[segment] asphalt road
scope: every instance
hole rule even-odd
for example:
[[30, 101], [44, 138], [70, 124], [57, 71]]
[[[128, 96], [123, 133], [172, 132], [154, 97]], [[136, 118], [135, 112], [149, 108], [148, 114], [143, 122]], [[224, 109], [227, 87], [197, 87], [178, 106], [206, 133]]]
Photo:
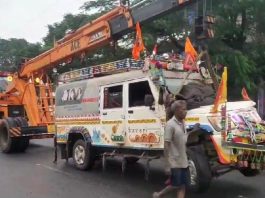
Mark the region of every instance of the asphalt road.
[[[151, 171], [150, 179], [148, 182], [144, 180], [144, 170], [142, 162], [129, 166], [124, 176], [121, 175], [121, 162], [118, 160], [108, 160], [107, 165], [107, 170], [103, 173], [100, 161], [96, 164], [92, 171], [85, 172], [74, 169], [71, 162], [67, 163], [63, 160], [59, 160], [57, 164], [53, 164], [53, 149], [51, 140], [39, 140], [37, 141], [32, 141], [30, 147], [26, 153], [6, 155], [0, 153], [0, 197], [3, 198], [96, 198], [151, 198], [152, 192], [162, 188], [165, 178], [163, 170], [163, 163], [159, 160], [153, 161]], [[232, 172], [214, 180], [208, 192], [201, 194], [188, 193], [187, 198], [261, 198], [265, 197], [264, 178], [265, 174], [252, 178], [247, 178], [236, 172]], [[167, 197], [175, 197], [173, 194]]]

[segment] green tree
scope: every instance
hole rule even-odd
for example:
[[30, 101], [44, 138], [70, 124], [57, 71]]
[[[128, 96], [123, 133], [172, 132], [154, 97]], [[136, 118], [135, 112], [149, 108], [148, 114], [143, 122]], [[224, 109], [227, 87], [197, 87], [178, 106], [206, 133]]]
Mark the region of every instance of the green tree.
[[8, 40], [2, 39], [0, 39], [0, 70], [7, 71], [16, 71], [21, 63], [22, 59], [35, 57], [36, 56], [41, 52], [41, 44], [39, 43], [34, 44], [30, 43], [29, 43], [24, 39], [17, 39], [13, 38]]
[[56, 40], [59, 40], [63, 38], [67, 33], [75, 30], [87, 23], [90, 19], [88, 15], [84, 14], [72, 15], [74, 14], [66, 14], [61, 22], [55, 23], [52, 25], [48, 25], [48, 34], [43, 38], [44, 44], [43, 51], [45, 51], [53, 47]]
[[210, 47], [214, 61], [229, 67], [229, 85], [230, 95], [236, 98], [240, 97], [240, 91], [244, 85], [254, 96], [256, 89], [256, 85], [261, 77], [262, 78], [265, 71], [264, 61], [265, 55], [262, 51], [265, 48], [264, 35], [265, 30], [264, 25], [265, 13], [262, 11], [265, 7], [265, 1], [261, 0], [226, 0], [224, 1], [218, 0], [214, 2], [214, 9], [217, 16], [216, 35], [215, 39], [211, 42]]

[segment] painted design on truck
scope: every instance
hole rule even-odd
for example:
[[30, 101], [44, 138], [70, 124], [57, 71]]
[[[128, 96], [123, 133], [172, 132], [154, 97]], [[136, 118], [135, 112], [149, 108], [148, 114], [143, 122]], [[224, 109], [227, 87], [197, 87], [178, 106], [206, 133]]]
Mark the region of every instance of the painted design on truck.
[[147, 129], [149, 130], [140, 127], [138, 128], [131, 128], [131, 126], [128, 130], [129, 141], [132, 143], [139, 144], [157, 144], [161, 143], [161, 135], [162, 137], [161, 129], [159, 128]]
[[81, 99], [83, 93], [83, 89], [80, 87], [79, 88], [75, 88], [69, 89], [64, 90], [62, 98], [61, 97], [62, 102], [70, 101], [79, 100]]
[[91, 137], [93, 142], [96, 143], [101, 143], [102, 139], [101, 138], [101, 131], [96, 128], [93, 128], [93, 133], [92, 131], [93, 135]]
[[112, 126], [112, 131], [111, 140], [114, 142], [124, 142], [124, 136], [119, 134], [117, 134], [119, 128], [119, 124], [123, 122], [118, 122], [117, 124]]
[[128, 120], [128, 123], [131, 124], [143, 124], [152, 123], [156, 123], [156, 120], [154, 119], [142, 119], [140, 120]]
[[160, 138], [153, 133], [144, 134], [146, 133], [142, 134], [138, 134], [133, 136], [133, 135], [129, 137], [129, 138], [131, 142], [140, 143], [148, 143], [146, 144], [152, 143], [150, 144], [158, 143], [160, 142]]

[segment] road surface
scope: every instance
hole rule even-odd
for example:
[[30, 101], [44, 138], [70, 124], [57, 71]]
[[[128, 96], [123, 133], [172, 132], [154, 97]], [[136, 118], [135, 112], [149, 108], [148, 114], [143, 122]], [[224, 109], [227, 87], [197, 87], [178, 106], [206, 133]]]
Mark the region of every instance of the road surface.
[[[7, 155], [0, 153], [0, 197], [3, 198], [96, 198], [151, 198], [152, 193], [162, 188], [165, 178], [163, 170], [163, 163], [159, 160], [151, 162], [151, 173], [149, 182], [144, 180], [144, 169], [143, 162], [128, 166], [126, 173], [123, 177], [121, 171], [121, 163], [119, 160], [111, 159], [107, 161], [107, 169], [103, 173], [100, 161], [96, 164], [92, 171], [85, 172], [74, 169], [71, 160], [68, 164], [63, 160], [58, 160], [57, 164], [53, 164], [53, 153], [52, 140], [36, 140], [31, 142], [30, 148], [24, 153]], [[251, 178], [247, 178], [236, 172], [231, 172], [217, 179], [214, 179], [208, 192], [201, 194], [188, 193], [187, 198], [242, 198], [261, 198], [265, 197], [264, 178], [265, 174]], [[167, 197], [175, 197], [173, 194]]]

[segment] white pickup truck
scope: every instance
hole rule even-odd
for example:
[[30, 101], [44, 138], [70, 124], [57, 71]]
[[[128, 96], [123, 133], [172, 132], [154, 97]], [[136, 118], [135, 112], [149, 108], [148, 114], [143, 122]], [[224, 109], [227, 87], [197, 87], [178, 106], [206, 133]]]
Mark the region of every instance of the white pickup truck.
[[254, 107], [255, 103], [251, 101], [239, 102], [228, 102], [224, 108], [216, 113], [209, 113], [215, 96], [211, 78], [200, 71], [190, 72], [176, 63], [169, 63], [159, 65], [144, 61], [134, 61], [130, 59], [126, 59], [110, 63], [81, 69], [65, 73], [60, 76], [60, 84], [56, 91], [56, 100], [55, 115], [57, 143], [61, 151], [61, 157], [65, 159], [72, 158], [76, 167], [83, 170], [91, 168], [96, 158], [103, 157], [103, 167], [105, 167], [106, 158], [117, 156], [123, 158], [123, 165], [135, 162], [139, 159], [146, 159], [148, 168], [150, 160], [160, 157], [163, 153], [164, 141], [164, 129], [166, 118], [165, 108], [161, 100], [163, 91], [167, 90], [173, 93], [177, 93], [179, 89], [190, 105], [186, 120], [187, 129], [191, 130], [196, 123], [200, 123], [200, 129], [188, 138], [188, 152], [192, 186], [198, 191], [202, 191], [208, 188], [211, 180], [214, 176], [218, 176], [234, 169], [238, 170], [246, 176], [253, 176], [258, 174], [265, 166], [264, 158], [265, 154], [265, 130], [264, 121], [261, 120]]

